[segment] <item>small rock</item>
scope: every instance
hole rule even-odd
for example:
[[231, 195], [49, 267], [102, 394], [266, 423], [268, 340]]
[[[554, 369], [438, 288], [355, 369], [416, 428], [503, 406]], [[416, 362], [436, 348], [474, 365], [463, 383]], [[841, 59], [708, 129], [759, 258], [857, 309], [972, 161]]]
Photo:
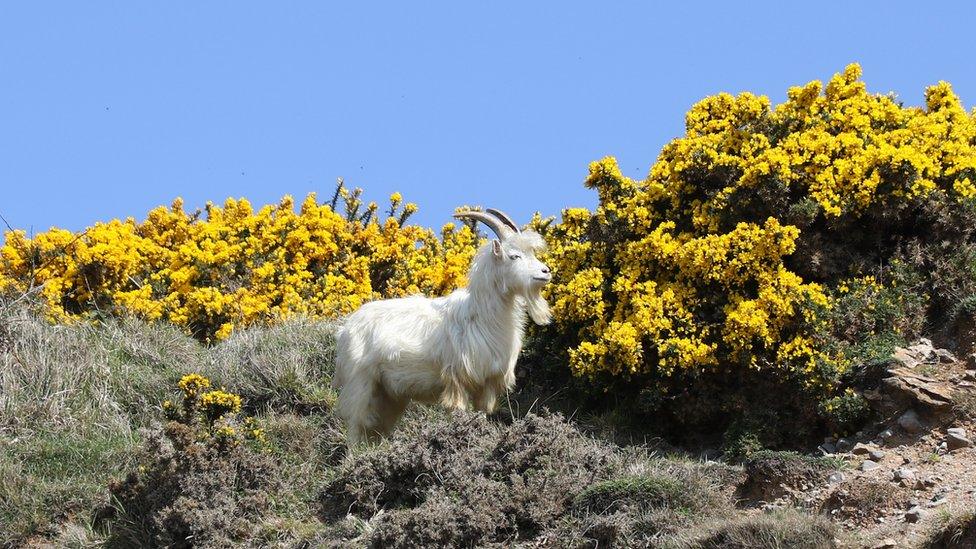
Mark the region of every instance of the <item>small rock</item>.
[[855, 444], [851, 450], [851, 453], [858, 455], [865, 455], [869, 454], [873, 447], [860, 442]]
[[903, 368], [889, 368], [886, 372], [890, 375], [882, 380], [883, 390], [899, 401], [910, 402], [912, 406], [922, 406], [933, 411], [945, 411], [952, 408], [953, 403], [952, 388], [949, 384], [921, 374], [916, 371], [902, 367]]
[[924, 516], [924, 512], [921, 508], [916, 506], [906, 512], [905, 517], [905, 521], [911, 523], [916, 523], [920, 521]]
[[945, 349], [935, 349], [935, 354], [938, 359], [941, 363], [952, 363], [957, 361], [953, 354], [949, 351]]
[[873, 470], [878, 468], [879, 464], [871, 460], [865, 460], [860, 467], [861, 471], [865, 472]]
[[921, 340], [919, 343], [909, 346], [908, 350], [915, 358], [921, 362], [933, 361], [936, 357], [936, 351], [931, 344]]
[[895, 361], [901, 363], [904, 367], [911, 368], [915, 368], [919, 363], [915, 356], [909, 350], [899, 347], [894, 350], [891, 358]]
[[958, 427], [947, 428], [946, 432], [951, 435], [956, 435], [962, 437], [966, 437], [966, 432], [964, 428]]
[[917, 414], [914, 410], [908, 410], [898, 418], [897, 423], [901, 428], [910, 433], [919, 433], [923, 428]]
[[925, 478], [922, 481], [925, 487], [929, 488], [933, 487], [937, 485], [938, 479], [937, 477], [929, 476]]
[[821, 445], [820, 444], [819, 449], [826, 455], [834, 454], [838, 451], [835, 445], [831, 443], [825, 443]]
[[836, 472], [829, 475], [828, 480], [828, 484], [837, 484], [842, 483], [846, 479], [845, 475], [841, 472]]
[[948, 499], [944, 497], [940, 497], [940, 498], [934, 500], [926, 504], [927, 507], [932, 508], [940, 506], [945, 504], [948, 503]]
[[916, 476], [916, 470], [904, 467], [901, 467], [894, 472], [894, 478], [897, 480], [914, 480]]
[[945, 442], [947, 446], [948, 451], [952, 451], [972, 446], [972, 441], [967, 438], [967, 437], [949, 433]]
[[842, 453], [850, 451], [853, 447], [853, 444], [847, 438], [842, 438], [837, 441], [836, 446], [837, 451]]
[[872, 546], [872, 549], [892, 549], [897, 547], [897, 542], [892, 538], [886, 538]]

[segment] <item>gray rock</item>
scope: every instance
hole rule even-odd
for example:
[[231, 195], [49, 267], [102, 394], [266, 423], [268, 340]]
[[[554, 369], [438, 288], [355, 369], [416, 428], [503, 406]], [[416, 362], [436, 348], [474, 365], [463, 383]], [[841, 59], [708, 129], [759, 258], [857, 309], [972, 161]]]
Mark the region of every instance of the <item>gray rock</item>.
[[840, 438], [836, 444], [836, 448], [838, 452], [846, 452], [850, 451], [853, 447], [853, 443], [849, 440], [845, 438]]
[[952, 451], [972, 446], [972, 441], [966, 437], [951, 433], [947, 435], [945, 443], [948, 451]]
[[918, 360], [921, 362], [929, 362], [937, 360], [935, 348], [926, 340], [920, 340], [919, 342], [908, 347], [908, 351]]
[[920, 521], [924, 516], [925, 512], [921, 508], [916, 506], [907, 511], [905, 515], [905, 521], [911, 523], [916, 523]]
[[963, 437], [967, 436], [965, 429], [960, 427], [953, 427], [946, 430], [948, 434]]
[[916, 470], [904, 467], [901, 467], [894, 472], [894, 478], [897, 480], [914, 480], [916, 476]]
[[861, 464], [860, 468], [862, 472], [867, 472], [879, 468], [880, 466], [879, 464], [871, 460], [866, 460]]
[[857, 442], [853, 447], [850, 452], [856, 455], [868, 455], [873, 448], [869, 445], [863, 443]]
[[902, 365], [907, 368], [915, 368], [919, 363], [919, 362], [913, 353], [906, 349], [899, 347], [897, 347], [894, 351], [891, 357], [894, 361]]
[[871, 547], [871, 549], [892, 549], [897, 547], [897, 542], [892, 538], [885, 538]]
[[819, 448], [825, 455], [829, 455], [834, 454], [838, 451], [835, 445], [831, 443], [823, 443]]
[[942, 411], [951, 409], [953, 404], [952, 395], [952, 389], [950, 385], [907, 368], [889, 368], [886, 372], [890, 375], [882, 380], [884, 391], [897, 401], [913, 407], [919, 405], [931, 410]]
[[841, 472], [836, 472], [829, 475], [828, 480], [828, 484], [838, 484], [844, 482], [846, 479], [845, 475]]
[[956, 362], [955, 356], [949, 351], [945, 349], [935, 349], [935, 354], [938, 359], [940, 363], [952, 363]]
[[870, 458], [875, 461], [880, 461], [886, 456], [886, 452], [882, 450], [878, 449], [872, 449], [868, 454]]
[[910, 433], [917, 433], [922, 431], [923, 427], [920, 421], [917, 413], [913, 410], [908, 410], [898, 418], [897, 423], [901, 428]]

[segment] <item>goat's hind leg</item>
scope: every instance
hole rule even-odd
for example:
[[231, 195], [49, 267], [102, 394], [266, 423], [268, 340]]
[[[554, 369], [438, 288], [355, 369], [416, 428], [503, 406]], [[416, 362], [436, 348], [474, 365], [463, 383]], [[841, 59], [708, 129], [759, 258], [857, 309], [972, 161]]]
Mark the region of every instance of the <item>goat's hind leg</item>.
[[408, 403], [406, 399], [397, 398], [396, 396], [391, 395], [381, 387], [374, 388], [374, 396], [376, 423], [374, 431], [376, 436], [385, 436], [390, 434], [404, 412]]
[[373, 438], [372, 433], [376, 432], [377, 416], [376, 411], [375, 383], [371, 378], [363, 376], [350, 376], [350, 379], [346, 379], [339, 396], [338, 409], [339, 414], [346, 423], [347, 431], [347, 443], [349, 447], [353, 447]]

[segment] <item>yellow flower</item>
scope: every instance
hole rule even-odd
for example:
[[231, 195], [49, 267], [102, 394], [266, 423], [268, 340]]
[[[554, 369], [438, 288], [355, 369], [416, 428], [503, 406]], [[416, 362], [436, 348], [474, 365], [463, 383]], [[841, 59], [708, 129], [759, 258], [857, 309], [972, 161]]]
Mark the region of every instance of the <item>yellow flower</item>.
[[351, 191], [339, 185], [333, 202], [320, 203], [314, 193], [307, 196], [296, 213], [294, 200], [287, 195], [278, 203], [255, 210], [246, 199], [229, 199], [221, 205], [209, 203], [203, 212], [187, 214], [179, 198], [168, 208], [155, 208], [142, 223], [130, 219], [99, 223], [78, 234], [56, 228], [29, 238], [21, 231], [9, 232], [0, 251], [0, 291], [21, 291], [40, 285], [52, 321], [80, 320], [90, 310], [131, 314], [150, 320], [168, 320], [202, 340], [211, 342], [227, 338], [236, 328], [279, 321], [294, 315], [330, 318], [349, 313], [365, 301], [421, 293], [443, 295], [465, 284], [465, 273], [479, 241], [469, 227], [446, 226], [441, 233], [404, 223], [418, 207], [393, 193], [388, 218], [379, 220], [375, 203], [363, 207], [360, 188]]
[[184, 394], [186, 398], [193, 398], [200, 394], [201, 391], [209, 387], [210, 387], [210, 380], [196, 373], [192, 373], [182, 377], [177, 384], [179, 388]]
[[242, 401], [241, 396], [221, 390], [214, 390], [200, 395], [199, 402], [201, 409], [208, 418], [214, 420], [228, 413], [235, 413], [241, 410]]

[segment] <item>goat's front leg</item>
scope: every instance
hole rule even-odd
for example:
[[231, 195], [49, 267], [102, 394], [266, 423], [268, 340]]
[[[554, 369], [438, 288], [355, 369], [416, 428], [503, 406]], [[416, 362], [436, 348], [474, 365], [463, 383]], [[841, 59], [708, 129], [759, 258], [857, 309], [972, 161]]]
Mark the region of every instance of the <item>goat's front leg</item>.
[[489, 414], [495, 411], [497, 403], [497, 393], [495, 388], [491, 383], [481, 388], [473, 397], [474, 406], [475, 410]]
[[448, 409], [467, 410], [470, 405], [470, 400], [468, 392], [462, 384], [452, 376], [445, 376], [443, 380], [444, 384], [444, 388], [441, 397], [441, 404]]
[[499, 396], [506, 392], [511, 387], [508, 383], [509, 371], [503, 374], [499, 374], [488, 378], [483, 381], [479, 387], [477, 392], [473, 395], [475, 409], [490, 414], [496, 410]]

